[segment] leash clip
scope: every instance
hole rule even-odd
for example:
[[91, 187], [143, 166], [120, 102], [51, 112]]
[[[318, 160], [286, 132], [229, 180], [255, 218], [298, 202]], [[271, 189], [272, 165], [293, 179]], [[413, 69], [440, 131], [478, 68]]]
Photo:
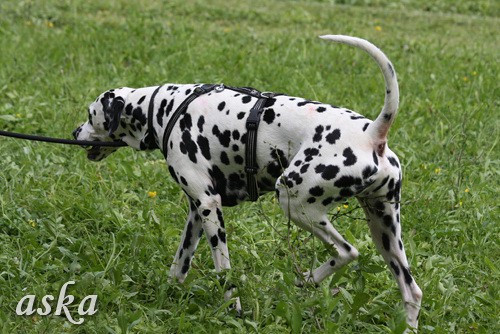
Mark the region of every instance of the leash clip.
[[276, 96], [276, 94], [272, 92], [261, 92], [260, 95], [261, 98], [272, 98]]
[[222, 83], [220, 84], [215, 87], [215, 91], [218, 93], [222, 92], [225, 88], [224, 84]]

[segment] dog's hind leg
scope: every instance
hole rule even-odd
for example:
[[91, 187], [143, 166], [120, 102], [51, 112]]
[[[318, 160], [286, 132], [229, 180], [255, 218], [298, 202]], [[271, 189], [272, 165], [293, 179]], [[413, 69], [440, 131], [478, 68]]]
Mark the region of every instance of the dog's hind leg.
[[170, 276], [177, 279], [181, 283], [184, 281], [190, 268], [191, 262], [203, 232], [202, 224], [202, 220], [198, 212], [198, 208], [194, 204], [192, 200], [190, 200], [190, 210], [184, 230], [182, 234], [180, 243], [170, 270]]
[[[318, 284], [330, 275], [358, 257], [358, 252], [352, 245], [348, 243], [332, 225], [329, 220], [327, 215], [328, 211], [335, 203], [330, 201], [326, 206], [322, 201], [312, 201], [310, 192], [297, 192], [293, 183], [285, 177], [277, 182], [276, 187], [281, 207], [287, 216], [297, 225], [301, 228], [310, 232], [324, 243], [327, 248], [331, 249], [332, 257], [317, 268], [304, 274], [304, 280], [311, 283]], [[304, 284], [299, 281], [297, 285]]]
[[357, 197], [362, 206], [367, 218], [373, 241], [393, 274], [401, 293], [407, 315], [407, 321], [410, 327], [416, 328], [418, 324], [418, 318], [422, 297], [422, 291], [412, 277], [401, 236], [400, 207], [401, 173], [399, 163], [395, 157], [381, 158], [380, 171], [384, 175], [380, 175], [381, 183], [374, 183], [372, 190], [368, 189], [366, 193]]
[[[401, 237], [401, 230], [399, 204], [399, 198], [390, 201], [389, 203], [386, 199], [387, 195], [383, 197], [361, 198], [359, 200], [366, 214], [373, 241], [393, 274], [396, 280], [401, 293], [407, 315], [407, 321], [410, 326], [416, 328], [418, 324], [418, 317], [422, 296], [422, 291], [412, 277], [407, 259]], [[394, 187], [399, 187], [399, 181]]]

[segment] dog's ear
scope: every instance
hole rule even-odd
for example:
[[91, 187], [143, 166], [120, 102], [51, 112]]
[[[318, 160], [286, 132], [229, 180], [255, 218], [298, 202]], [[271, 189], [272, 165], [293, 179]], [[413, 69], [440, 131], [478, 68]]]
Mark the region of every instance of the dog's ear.
[[123, 98], [119, 96], [116, 96], [112, 101], [108, 107], [105, 111], [105, 116], [107, 117], [105, 118], [109, 120], [109, 135], [111, 136], [117, 129], [120, 123], [121, 114], [122, 114], [125, 104], [125, 102]]

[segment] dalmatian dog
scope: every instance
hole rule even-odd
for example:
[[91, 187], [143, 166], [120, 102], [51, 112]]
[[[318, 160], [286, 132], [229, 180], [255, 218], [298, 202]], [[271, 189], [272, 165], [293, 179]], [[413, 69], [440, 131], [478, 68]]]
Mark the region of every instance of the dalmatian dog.
[[[386, 262], [399, 287], [405, 307], [409, 327], [417, 328], [422, 292], [411, 274], [401, 236], [400, 209], [400, 193], [402, 181], [402, 172], [399, 160], [387, 145], [387, 135], [397, 113], [399, 101], [399, 90], [394, 67], [382, 51], [366, 40], [342, 35], [325, 35], [323, 39], [354, 46], [367, 52], [376, 62], [382, 71], [386, 86], [384, 106], [376, 119], [372, 121], [351, 110], [297, 97], [278, 95], [266, 99], [260, 115], [255, 156], [257, 167], [255, 175], [259, 195], [275, 190], [283, 211], [295, 224], [317, 237], [330, 249], [334, 249], [330, 258], [313, 270], [304, 274], [302, 281], [318, 284], [338, 270], [358, 257], [358, 252], [333, 226], [327, 213], [350, 197], [356, 197], [364, 211], [374, 243]], [[181, 282], [185, 279], [199, 241], [204, 233], [209, 241], [216, 271], [221, 273], [231, 268], [222, 207], [235, 205], [249, 199], [245, 160], [245, 145], [248, 133], [245, 121], [259, 97], [222, 87], [195, 97], [171, 127], [171, 132], [166, 140], [162, 137], [175, 111], [201, 84], [167, 84], [160, 86], [141, 88], [122, 88], [109, 90], [100, 95], [88, 108], [88, 120], [74, 131], [74, 137], [80, 140], [103, 141], [120, 141], [137, 150], [160, 149], [165, 156], [170, 174], [186, 194], [190, 205], [190, 212], [170, 271], [173, 278]], [[100, 161], [118, 148], [86, 147], [88, 160]], [[241, 307], [239, 297], [233, 297], [233, 306], [240, 311]], [[224, 295], [227, 300], [231, 299], [234, 288], [231, 286]]]

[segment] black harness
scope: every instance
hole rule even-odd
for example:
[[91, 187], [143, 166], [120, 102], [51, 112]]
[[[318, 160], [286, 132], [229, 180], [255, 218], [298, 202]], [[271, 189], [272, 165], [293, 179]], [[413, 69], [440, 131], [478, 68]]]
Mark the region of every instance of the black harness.
[[[256, 201], [259, 193], [256, 177], [258, 169], [256, 154], [257, 140], [257, 133], [260, 120], [260, 116], [263, 111], [267, 100], [282, 94], [267, 92], [261, 92], [255, 89], [247, 87], [236, 87], [226, 86], [222, 84], [205, 84], [195, 88], [192, 94], [187, 97], [177, 108], [169, 119], [167, 126], [164, 132], [162, 141], [163, 145], [163, 153], [166, 159], [168, 148], [168, 142], [172, 131], [181, 115], [185, 113], [190, 103], [200, 96], [213, 91], [220, 92], [227, 89], [257, 98], [256, 104], [252, 107], [246, 121], [247, 137], [245, 147], [245, 171], [247, 175], [247, 190], [251, 201]], [[162, 86], [159, 86], [152, 94], [148, 110], [148, 129], [145, 137], [144, 142], [148, 149], [158, 148], [155, 138], [156, 136], [153, 125], [154, 109], [154, 98]]]

